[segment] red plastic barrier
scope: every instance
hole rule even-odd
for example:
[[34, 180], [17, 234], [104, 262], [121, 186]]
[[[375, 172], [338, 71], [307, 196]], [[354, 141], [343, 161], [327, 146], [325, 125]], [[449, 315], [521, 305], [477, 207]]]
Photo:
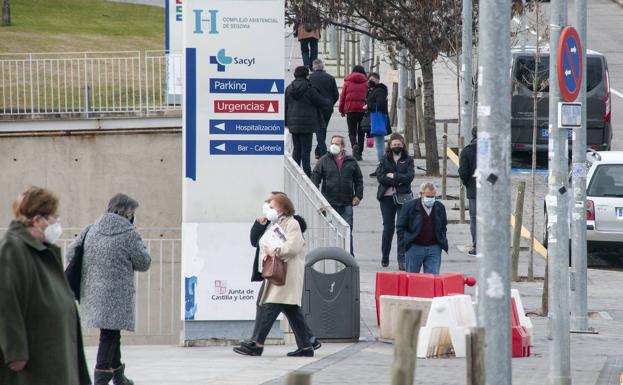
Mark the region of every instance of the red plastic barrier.
[[436, 295], [435, 284], [436, 286], [436, 276], [432, 274], [406, 273], [402, 279], [406, 282], [406, 290], [404, 295], [413, 297], [428, 298], [432, 298], [439, 295]]
[[377, 324], [380, 325], [380, 295], [399, 295], [400, 277], [405, 274], [402, 272], [377, 272], [376, 277], [375, 300], [376, 304], [377, 320]]
[[437, 275], [435, 281], [435, 296], [446, 296], [454, 294], [464, 294], [465, 278], [463, 274], [459, 273], [449, 273], [445, 274]]
[[377, 317], [377, 324], [380, 324], [380, 295], [406, 296], [428, 298], [458, 294], [464, 294], [464, 285], [473, 286], [476, 282], [473, 277], [465, 278], [463, 274], [459, 273], [450, 273], [438, 275], [419, 273], [393, 272], [377, 272], [376, 277], [376, 282], [375, 297]]
[[520, 325], [518, 313], [516, 303], [514, 298], [511, 298], [511, 320], [512, 342], [512, 357], [530, 357], [530, 346], [531, 342], [530, 337], [525, 327]]

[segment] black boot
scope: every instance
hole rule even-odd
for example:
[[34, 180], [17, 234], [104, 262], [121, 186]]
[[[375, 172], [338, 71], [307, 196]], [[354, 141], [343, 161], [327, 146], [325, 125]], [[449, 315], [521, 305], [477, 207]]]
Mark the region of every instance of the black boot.
[[112, 378], [113, 378], [114, 372], [111, 370], [103, 370], [95, 369], [94, 376], [94, 385], [108, 385]]
[[122, 364], [121, 366], [115, 369], [114, 368], [113, 383], [115, 385], [132, 385], [135, 383], [134, 382], [126, 377], [125, 378], [124, 372], [125, 368], [125, 364]]

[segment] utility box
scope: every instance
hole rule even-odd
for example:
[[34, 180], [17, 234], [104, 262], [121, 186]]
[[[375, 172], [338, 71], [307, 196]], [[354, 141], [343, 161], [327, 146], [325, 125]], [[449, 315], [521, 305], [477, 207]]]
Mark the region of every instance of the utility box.
[[[337, 340], [358, 341], [360, 334], [360, 272], [358, 264], [350, 254], [341, 248], [332, 247], [314, 249], [306, 257], [305, 277], [302, 307], [306, 321], [316, 338], [324, 340], [333, 339]], [[336, 272], [319, 272], [312, 266], [321, 261], [335, 261], [339, 267]]]

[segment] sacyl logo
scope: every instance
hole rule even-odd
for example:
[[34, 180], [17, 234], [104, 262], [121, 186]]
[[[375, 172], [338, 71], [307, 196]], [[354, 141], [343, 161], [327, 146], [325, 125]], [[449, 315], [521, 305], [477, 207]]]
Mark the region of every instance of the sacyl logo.
[[195, 29], [193, 32], [196, 34], [204, 34], [204, 28], [207, 28], [209, 34], [218, 34], [217, 25], [217, 16], [218, 10], [208, 10], [205, 18], [204, 15], [204, 10], [200, 9], [194, 9], [193, 11], [195, 18]]
[[225, 49], [220, 49], [215, 56], [210, 56], [210, 64], [216, 64], [218, 72], [225, 72], [226, 66], [231, 64], [236, 65], [244, 65], [249, 67], [255, 65], [257, 59], [253, 58], [235, 57], [227, 56]]

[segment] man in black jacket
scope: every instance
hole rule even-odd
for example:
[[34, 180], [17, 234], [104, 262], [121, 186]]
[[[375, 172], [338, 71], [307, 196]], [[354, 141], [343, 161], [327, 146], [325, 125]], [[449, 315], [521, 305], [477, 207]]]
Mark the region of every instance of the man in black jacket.
[[441, 262], [441, 250], [448, 252], [447, 227], [447, 218], [445, 206], [440, 202], [436, 200], [436, 189], [432, 183], [423, 183], [420, 188], [420, 197], [404, 204], [397, 221], [397, 229], [403, 232], [406, 255], [406, 272], [419, 273], [423, 267], [423, 273], [439, 274]]
[[327, 152], [326, 141], [326, 133], [329, 122], [333, 112], [333, 106], [339, 99], [339, 93], [335, 78], [324, 70], [324, 64], [322, 60], [317, 59], [312, 62], [313, 72], [309, 77], [310, 82], [319, 92], [321, 96], [331, 101], [331, 104], [325, 107], [321, 108], [322, 117], [324, 121], [324, 125], [318, 127], [316, 132], [317, 144], [315, 151], [315, 156], [317, 160]]
[[300, 66], [295, 69], [294, 74], [295, 80], [285, 89], [285, 123], [292, 135], [293, 145], [292, 157], [297, 164], [302, 166], [305, 173], [310, 177], [311, 171], [310, 157], [313, 135], [318, 129], [324, 127], [324, 120], [321, 114], [321, 109], [331, 104], [329, 100], [321, 96], [317, 89], [311, 85], [308, 79], [309, 71], [307, 67]]
[[477, 131], [475, 128], [471, 131], [473, 137], [471, 143], [464, 147], [461, 153], [459, 163], [459, 175], [463, 184], [466, 188], [466, 195], [469, 202], [470, 230], [472, 241], [472, 248], [467, 252], [471, 255], [476, 255], [476, 212], [477, 208], [476, 195], [476, 181], [474, 175], [477, 165]]
[[338, 212], [351, 227], [351, 254], [353, 254], [353, 241], [352, 237], [353, 219], [353, 206], [358, 206], [363, 196], [363, 179], [361, 170], [355, 158], [345, 154], [345, 147], [344, 138], [339, 135], [334, 135], [331, 139], [331, 144], [329, 153], [325, 154], [317, 163], [313, 171], [311, 179], [318, 189], [322, 183], [321, 192], [334, 209]]

